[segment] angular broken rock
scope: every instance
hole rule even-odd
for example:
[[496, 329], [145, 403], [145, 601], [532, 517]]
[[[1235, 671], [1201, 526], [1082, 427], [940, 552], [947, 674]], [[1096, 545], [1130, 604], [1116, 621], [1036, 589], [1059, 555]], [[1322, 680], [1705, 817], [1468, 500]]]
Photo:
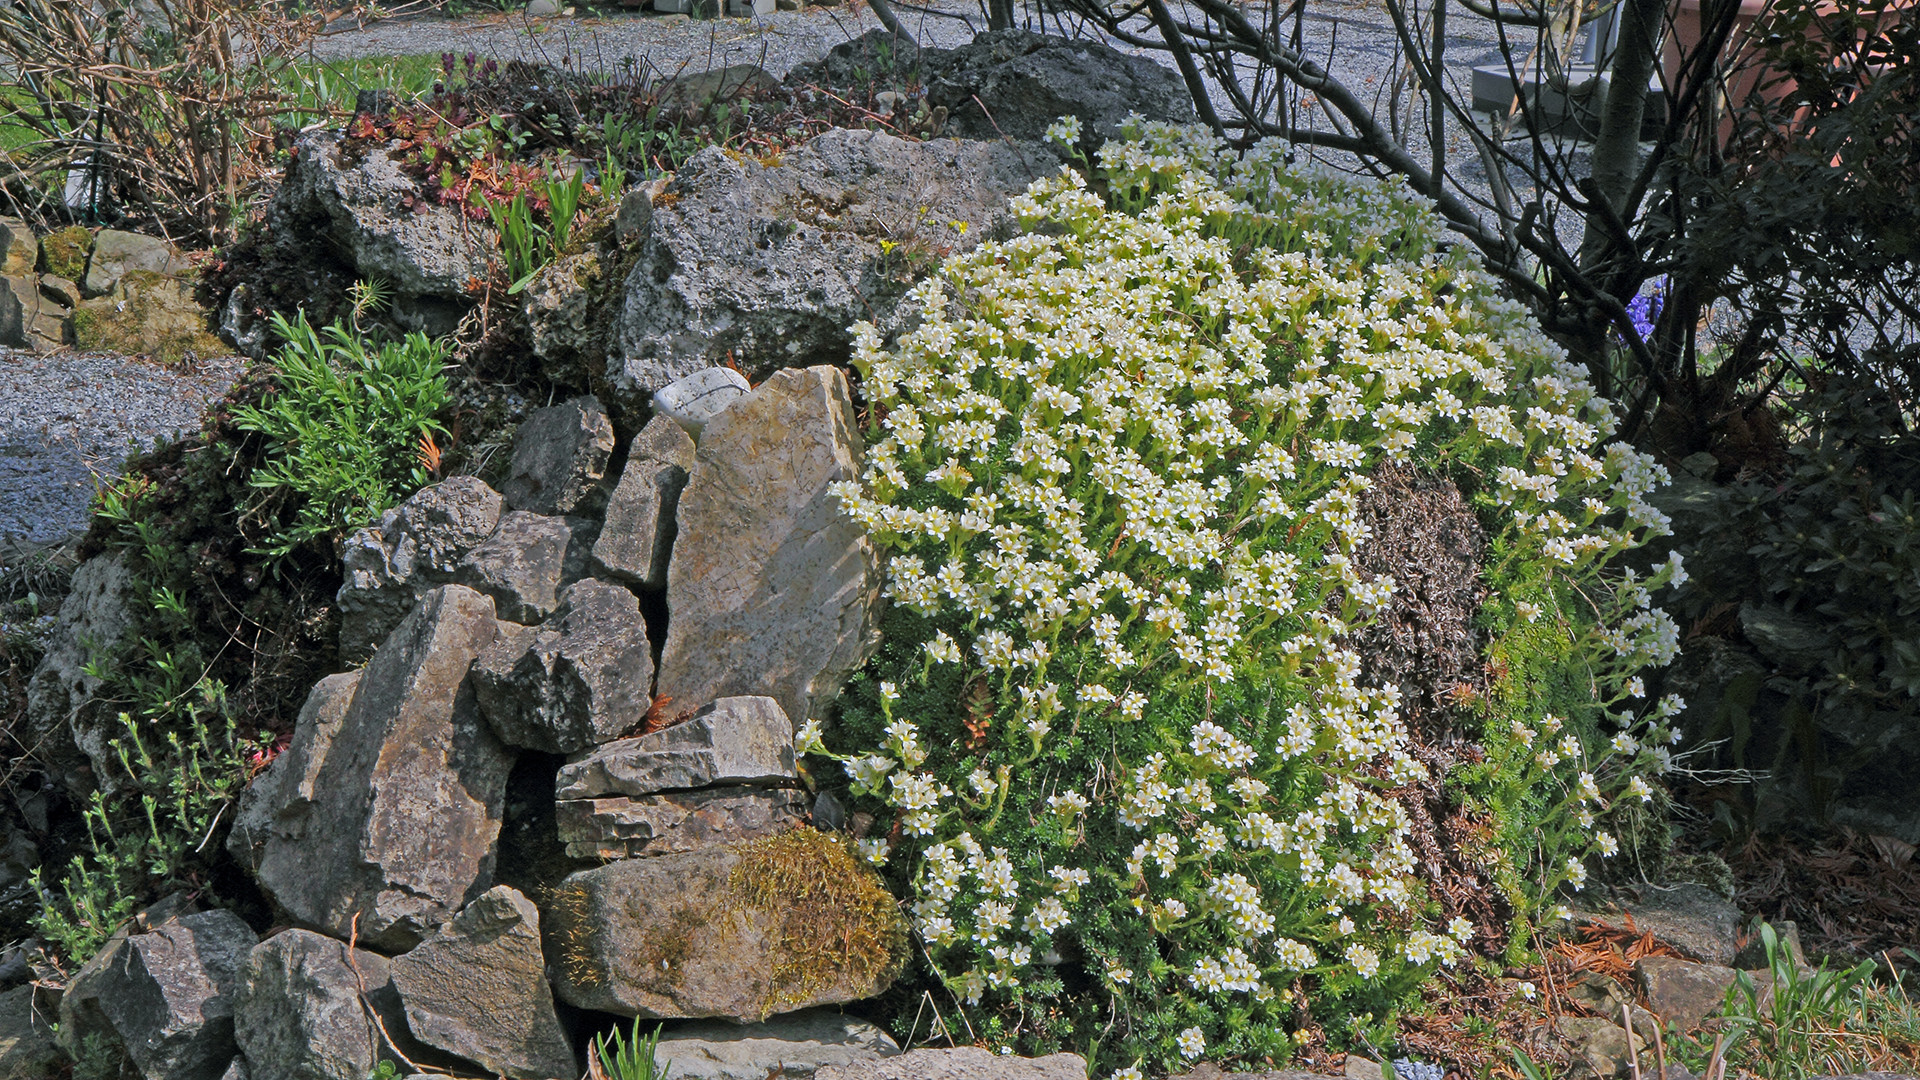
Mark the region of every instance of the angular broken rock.
[[35, 995], [38, 988], [32, 985], [21, 985], [0, 993], [0, 1077], [31, 1078], [59, 1076], [61, 1064], [68, 1060], [55, 1043], [53, 1028], [58, 1019], [36, 1006]]
[[618, 481], [608, 500], [602, 531], [592, 550], [593, 565], [604, 575], [650, 589], [664, 588], [672, 544], [675, 536], [676, 507], [694, 461], [695, 445], [683, 427], [669, 416], [656, 414], [633, 439]]
[[906, 928], [895, 899], [843, 843], [807, 828], [740, 844], [617, 862], [573, 874], [555, 889], [544, 913], [555, 948], [550, 958], [558, 997], [579, 1007], [648, 1018], [727, 1018], [742, 1022], [759, 1021], [773, 1013], [869, 998], [888, 987], [904, 955]]
[[603, 744], [638, 726], [648, 712], [653, 671], [650, 646], [636, 597], [623, 586], [588, 578], [565, 588], [553, 616], [538, 628], [502, 626], [503, 634], [477, 659], [472, 674], [479, 706], [501, 741], [550, 753], [574, 754]]
[[418, 492], [382, 516], [379, 525], [360, 529], [348, 537], [343, 554], [344, 579], [335, 599], [341, 613], [341, 660], [349, 664], [365, 660], [431, 587], [450, 581], [462, 557], [493, 534], [502, 512], [503, 498], [477, 477], [452, 477]]
[[1573, 912], [1576, 923], [1629, 929], [1636, 934], [1649, 933], [1695, 961], [1730, 967], [1736, 955], [1741, 914], [1736, 906], [1707, 887], [1689, 882], [1671, 886], [1642, 886], [1638, 898], [1612, 904], [1613, 910], [1598, 912]]
[[723, 845], [785, 831], [806, 820], [806, 794], [798, 789], [729, 786], [635, 797], [619, 796], [559, 801], [556, 805], [556, 830], [570, 857], [607, 860], [675, 853], [708, 846]]
[[381, 1031], [408, 1044], [400, 1049], [414, 1058], [418, 1049], [406, 1035], [405, 1015], [391, 981], [388, 959], [311, 931], [295, 929], [282, 932], [253, 947], [234, 1001], [234, 1032], [252, 1080], [365, 1080], [381, 1060], [393, 1058], [395, 1049]]
[[1736, 969], [1716, 965], [1695, 963], [1673, 957], [1647, 956], [1635, 962], [1635, 975], [1648, 1009], [1665, 1022], [1674, 1025], [1681, 1031], [1691, 1031], [1723, 1005], [1727, 994], [1737, 977]]
[[508, 479], [502, 484], [502, 492], [510, 508], [544, 514], [565, 514], [589, 507], [605, 474], [614, 444], [614, 431], [603, 405], [591, 396], [582, 396], [532, 413], [516, 432]]
[[820, 715], [848, 674], [864, 663], [876, 643], [881, 573], [878, 555], [863, 529], [843, 513], [831, 486], [860, 476], [862, 450], [845, 377], [837, 368], [823, 366], [777, 372], [709, 424], [700, 441], [690, 479], [677, 507], [678, 533], [668, 575], [669, 630], [655, 693], [669, 697], [676, 712], [729, 696], [762, 694], [774, 697], [795, 725]]
[[696, 789], [718, 784], [793, 785], [796, 781], [793, 729], [782, 710], [770, 697], [726, 697], [705, 707], [688, 720], [656, 732], [608, 743], [561, 767], [555, 786], [559, 800], [594, 798], [612, 795], [642, 796], [664, 791]]
[[863, 1020], [826, 1009], [808, 1010], [769, 1019], [762, 1023], [742, 1025], [707, 1022], [683, 1025], [661, 1035], [656, 1060], [672, 1063], [672, 1075], [683, 1080], [809, 1080], [820, 1068], [899, 1055], [899, 1046], [879, 1028]]
[[983, 1048], [970, 1046], [950, 1049], [918, 1049], [893, 1057], [823, 1067], [815, 1073], [815, 1080], [1082, 1080], [1088, 1070], [1085, 1060], [1077, 1054], [1057, 1053], [1037, 1058], [997, 1055]]
[[[493, 865], [507, 778], [514, 758], [480, 716], [467, 675], [474, 658], [491, 643], [497, 630], [490, 599], [462, 586], [446, 585], [429, 592], [370, 660], [310, 782], [282, 783], [256, 873], [261, 886], [300, 923], [396, 952], [410, 948], [448, 920], [477, 885], [485, 889]], [[291, 776], [305, 777], [310, 763], [287, 763]]]
[[106, 768], [114, 755], [110, 743], [120, 730], [114, 719], [116, 710], [97, 698], [103, 681], [90, 672], [90, 663], [111, 658], [134, 633], [134, 611], [130, 601], [133, 579], [125, 554], [118, 551], [89, 558], [74, 571], [68, 596], [61, 605], [52, 636], [27, 686], [24, 730], [18, 738], [70, 778], [65, 786], [72, 790], [86, 790], [78, 768], [90, 760], [94, 783], [115, 774]]
[[524, 624], [537, 623], [555, 611], [566, 565], [566, 555], [573, 534], [568, 519], [514, 510], [501, 516], [493, 535], [465, 555], [452, 579], [492, 598], [499, 618]]
[[696, 440], [712, 419], [752, 389], [745, 375], [729, 367], [708, 367], [688, 374], [659, 389], [652, 395], [652, 406], [656, 415], [670, 418]]
[[[315, 781], [331, 750], [332, 743], [363, 674], [358, 670], [324, 677], [311, 690], [296, 719], [293, 734], [287, 746], [241, 796], [227, 844], [228, 850], [248, 871], [257, 873], [269, 839], [277, 829], [297, 840], [305, 824], [305, 813], [293, 808], [309, 805], [315, 796]], [[286, 822], [276, 826], [275, 814], [289, 811]]]
[[495, 886], [467, 905], [442, 932], [391, 962], [392, 981], [403, 1003], [412, 1035], [425, 1043], [483, 1066], [487, 1075], [529, 1080], [571, 1076], [576, 1070], [573, 1051], [558, 1021], [545, 973], [537, 909], [526, 897], [508, 886]]
[[234, 1002], [239, 978], [257, 938], [245, 923], [230, 911], [205, 911], [165, 922], [149, 932], [116, 937], [73, 978], [61, 1002], [61, 1039], [74, 1054], [91, 1035], [109, 1036], [123, 1046], [143, 1075], [154, 1080], [218, 1080], [235, 1053]]

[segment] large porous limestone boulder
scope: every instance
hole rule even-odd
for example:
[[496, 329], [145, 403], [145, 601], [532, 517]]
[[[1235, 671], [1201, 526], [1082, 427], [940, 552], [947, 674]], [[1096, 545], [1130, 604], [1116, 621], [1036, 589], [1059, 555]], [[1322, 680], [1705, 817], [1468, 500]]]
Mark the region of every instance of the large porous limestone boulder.
[[525, 896], [506, 886], [495, 886], [466, 906], [443, 931], [391, 962], [392, 981], [405, 1007], [410, 1032], [422, 1042], [482, 1066], [487, 1075], [523, 1080], [571, 1077], [577, 1071], [572, 1049], [557, 1017], [544, 969], [537, 909]]
[[1097, 41], [1044, 36], [1018, 28], [979, 34], [971, 43], [950, 51], [926, 50], [921, 55], [926, 71], [928, 104], [948, 110], [948, 132], [974, 138], [1038, 140], [1059, 117], [1079, 118], [1090, 147], [1112, 136], [1121, 122], [1134, 113], [1148, 120], [1190, 123], [1194, 120], [1192, 98], [1177, 73], [1145, 56], [1130, 56]]
[[27, 685], [24, 731], [17, 740], [61, 772], [69, 790], [83, 791], [113, 775], [109, 768], [113, 752], [109, 744], [118, 734], [115, 709], [97, 700], [101, 682], [86, 672], [90, 661], [108, 662], [125, 642], [132, 628], [129, 600], [131, 577], [123, 555], [116, 552], [89, 559], [74, 572], [70, 592], [61, 607], [48, 647]]
[[480, 706], [497, 735], [507, 744], [560, 754], [579, 753], [617, 738], [640, 724], [649, 709], [653, 668], [650, 646], [636, 597], [623, 586], [592, 579], [568, 585], [552, 617], [536, 629], [502, 625], [502, 634], [478, 659], [472, 672]]
[[732, 360], [755, 379], [779, 367], [844, 361], [852, 347], [847, 327], [864, 318], [890, 329], [898, 323], [896, 305], [913, 278], [908, 255], [969, 248], [1003, 218], [1007, 198], [1059, 167], [1043, 148], [947, 139], [916, 143], [880, 132], [835, 129], [787, 152], [771, 167], [713, 147], [701, 152], [678, 173], [671, 190], [675, 200], [652, 206], [625, 290], [607, 376], [623, 410], [637, 416], [651, 393], [685, 374]]
[[850, 673], [864, 663], [876, 641], [881, 572], [878, 554], [862, 529], [843, 514], [830, 489], [836, 482], [858, 478], [863, 454], [845, 377], [837, 368], [819, 366], [779, 371], [711, 421], [701, 436], [690, 478], [677, 506], [678, 533], [668, 574], [669, 629], [655, 689], [676, 716], [726, 696], [771, 695], [796, 726], [820, 713]]
[[415, 1058], [420, 1048], [407, 1036], [406, 1018], [385, 957], [309, 931], [296, 929], [282, 932], [256, 945], [248, 957], [235, 1001], [234, 1034], [245, 1059], [250, 1080], [365, 1080], [381, 1060], [397, 1060], [395, 1049]]
[[[370, 660], [318, 764], [290, 750], [275, 760], [264, 783], [279, 785], [269, 833], [260, 849], [256, 875], [261, 885], [298, 923], [396, 953], [411, 947], [449, 920], [474, 890], [489, 886], [512, 752], [501, 744], [481, 716], [467, 673], [473, 661], [496, 637], [492, 601], [457, 584], [430, 591]], [[281, 769], [290, 775], [276, 781], [271, 774]]]
[[656, 414], [632, 440], [617, 483], [608, 499], [603, 526], [591, 553], [596, 572], [644, 588], [663, 589], [676, 528], [677, 505], [695, 456], [695, 444], [684, 428], [671, 417]]
[[899, 1046], [879, 1028], [860, 1019], [826, 1009], [816, 1009], [773, 1018], [761, 1023], [741, 1025], [707, 1021], [679, 1026], [661, 1036], [656, 1059], [672, 1063], [672, 1075], [687, 1080], [808, 1080], [822, 1067], [898, 1056]]
[[60, 1040], [69, 1053], [78, 1055], [88, 1037], [101, 1037], [120, 1044], [148, 1080], [218, 1080], [235, 1053], [234, 1000], [240, 975], [257, 938], [242, 920], [228, 911], [207, 911], [169, 920], [147, 932], [116, 937], [75, 975], [62, 998]]
[[504, 498], [477, 477], [452, 477], [423, 489], [383, 515], [378, 525], [359, 529], [348, 538], [343, 553], [344, 579], [335, 599], [341, 613], [340, 655], [344, 663], [364, 661], [430, 588], [451, 581], [464, 555], [493, 535], [504, 508]]
[[875, 995], [889, 985], [904, 955], [906, 927], [895, 900], [840, 838], [801, 828], [742, 844], [617, 862], [571, 875], [557, 888], [544, 912], [556, 989], [562, 999], [584, 1008], [642, 1017], [724, 1018], [745, 1022], [813, 1005], [844, 1003]]
[[349, 262], [361, 278], [382, 278], [394, 292], [389, 310], [405, 326], [435, 335], [452, 332], [469, 305], [470, 284], [488, 279], [488, 258], [498, 250], [495, 231], [428, 197], [390, 154], [398, 148], [350, 139], [342, 131], [314, 129], [303, 133], [294, 144], [294, 160], [268, 211], [268, 225], [280, 236], [330, 246]]

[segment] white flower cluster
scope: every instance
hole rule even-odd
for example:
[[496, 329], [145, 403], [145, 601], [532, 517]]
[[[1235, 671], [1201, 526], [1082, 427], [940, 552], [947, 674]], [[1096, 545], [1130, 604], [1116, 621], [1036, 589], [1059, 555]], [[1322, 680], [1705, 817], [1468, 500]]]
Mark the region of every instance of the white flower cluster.
[[[845, 511], [890, 550], [889, 597], [947, 626], [924, 649], [925, 665], [968, 665], [1001, 688], [991, 744], [943, 782], [922, 749], [951, 739], [896, 719], [884, 744], [847, 762], [856, 789], [888, 799], [918, 846], [916, 926], [953, 986], [971, 1001], [1018, 985], [1073, 913], [1092, 866], [1131, 881], [1132, 907], [1165, 938], [1193, 992], [1263, 999], [1308, 969], [1374, 979], [1389, 956], [1413, 965], [1456, 962], [1471, 928], [1422, 929], [1407, 815], [1392, 790], [1427, 775], [1409, 753], [1396, 690], [1362, 683], [1360, 657], [1344, 644], [1351, 626], [1392, 602], [1394, 580], [1362, 573], [1352, 556], [1371, 538], [1359, 507], [1381, 462], [1463, 448], [1502, 456], [1492, 481], [1524, 553], [1561, 568], [1596, 566], [1664, 524], [1645, 498], [1662, 471], [1626, 446], [1600, 446], [1613, 421], [1582, 375], [1463, 254], [1437, 254], [1431, 215], [1406, 192], [1292, 168], [1274, 146], [1233, 157], [1192, 131], [1141, 125], [1101, 152], [1118, 213], [1069, 170], [1035, 184], [1011, 205], [1028, 232], [956, 257], [911, 296], [919, 326], [889, 350], [871, 326], [856, 327], [856, 365], [882, 434], [868, 450], [864, 479], [835, 489]], [[1035, 812], [1059, 825], [1060, 848], [1017, 853], [985, 845], [1009, 793], [1070, 725], [1142, 723], [1158, 695], [1278, 667], [1287, 687], [1277, 739], [1208, 718], [1183, 725], [1163, 749], [1120, 764], [1115, 782], [1046, 796]], [[1618, 663], [1637, 665], [1672, 655], [1673, 622], [1641, 604], [1606, 632]], [[1109, 855], [1070, 838], [1099, 814], [1138, 838]], [[1197, 1027], [1178, 1036], [1180, 1054], [1198, 1058], [1205, 1043]], [[1136, 977], [1106, 957], [1109, 986]], [[1577, 745], [1542, 749], [1558, 765]]]

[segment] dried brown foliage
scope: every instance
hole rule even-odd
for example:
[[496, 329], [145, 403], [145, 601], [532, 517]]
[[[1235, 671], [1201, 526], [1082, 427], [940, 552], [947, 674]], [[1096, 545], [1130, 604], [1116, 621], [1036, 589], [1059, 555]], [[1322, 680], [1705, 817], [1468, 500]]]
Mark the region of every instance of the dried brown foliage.
[[123, 205], [180, 239], [223, 240], [245, 188], [268, 171], [273, 142], [272, 119], [294, 109], [281, 74], [316, 29], [312, 20], [288, 15], [279, 5], [249, 5], [236, 0], [143, 0], [138, 4], [73, 0], [15, 0], [0, 9], [0, 63], [14, 74], [17, 90], [0, 96], [0, 124], [31, 132], [31, 139], [0, 153], [0, 183], [16, 203], [32, 204], [38, 192], [63, 190], [70, 169], [91, 159], [100, 171], [99, 201]]

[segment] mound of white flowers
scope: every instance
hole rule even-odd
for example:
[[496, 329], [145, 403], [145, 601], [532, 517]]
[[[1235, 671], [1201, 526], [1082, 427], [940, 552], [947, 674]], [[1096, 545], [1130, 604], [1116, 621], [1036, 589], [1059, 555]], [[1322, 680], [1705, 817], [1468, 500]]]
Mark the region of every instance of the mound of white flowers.
[[[1370, 538], [1358, 507], [1377, 466], [1396, 461], [1477, 481], [1504, 564], [1496, 624], [1559, 623], [1588, 686], [1587, 716], [1538, 715], [1488, 736], [1567, 829], [1667, 764], [1669, 702], [1633, 718], [1634, 671], [1672, 657], [1675, 626], [1648, 598], [1680, 573], [1677, 561], [1640, 580], [1602, 567], [1664, 525], [1644, 499], [1663, 471], [1609, 436], [1612, 409], [1463, 252], [1440, 252], [1437, 220], [1407, 191], [1288, 167], [1275, 147], [1233, 156], [1193, 131], [1138, 124], [1102, 152], [1103, 195], [1068, 169], [1013, 201], [1023, 234], [952, 259], [915, 293], [921, 324], [890, 350], [862, 326], [855, 361], [876, 429], [863, 482], [838, 491], [844, 506], [891, 554], [889, 640], [830, 732], [804, 731], [805, 748], [843, 761], [853, 792], [883, 817], [867, 850], [908, 882], [926, 963], [945, 984], [948, 1028], [1033, 1050], [1067, 1045], [1122, 1073], [1217, 1056], [1285, 1059], [1290, 1031], [1363, 1011], [1382, 1015], [1435, 967], [1466, 954], [1473, 927], [1429, 900], [1416, 873], [1401, 790], [1427, 773], [1411, 754], [1396, 690], [1362, 684], [1348, 632], [1392, 603], [1395, 581], [1361, 573], [1352, 557]], [[1538, 896], [1585, 876], [1584, 849], [1536, 871]], [[1626, 725], [1610, 742], [1595, 733], [1604, 714]]]

